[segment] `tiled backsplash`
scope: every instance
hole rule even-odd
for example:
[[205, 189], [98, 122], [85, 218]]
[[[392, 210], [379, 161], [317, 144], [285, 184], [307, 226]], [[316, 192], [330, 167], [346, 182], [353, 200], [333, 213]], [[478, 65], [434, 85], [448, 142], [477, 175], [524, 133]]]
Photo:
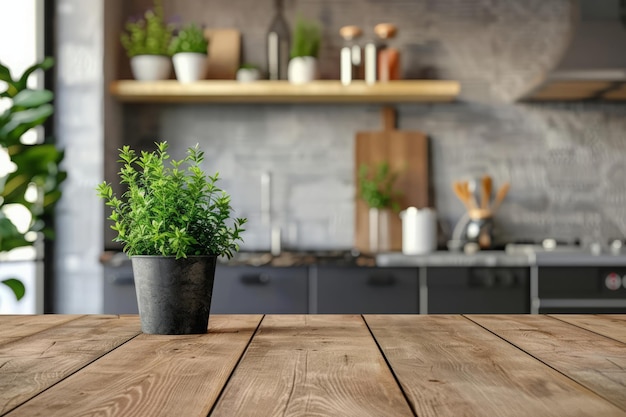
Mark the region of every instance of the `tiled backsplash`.
[[[547, 236], [563, 239], [575, 238], [604, 240], [624, 236], [626, 232], [625, 184], [626, 162], [626, 107], [618, 104], [572, 104], [514, 105], [457, 103], [442, 105], [402, 105], [398, 107], [400, 128], [428, 132], [431, 139], [431, 156], [436, 208], [441, 219], [444, 234], [448, 234], [463, 211], [462, 205], [452, 193], [452, 180], [491, 174], [497, 185], [509, 180], [513, 187], [497, 215], [496, 241], [539, 239]], [[350, 248], [354, 233], [354, 135], [357, 130], [379, 129], [377, 106], [201, 105], [165, 105], [147, 109], [129, 108], [129, 113], [148, 111], [150, 119], [160, 121], [153, 127], [158, 132], [146, 132], [137, 145], [149, 147], [155, 137], [168, 140], [179, 156], [186, 147], [199, 143], [207, 152], [207, 169], [221, 172], [223, 187], [231, 193], [238, 214], [250, 217], [247, 235], [247, 248], [264, 248], [269, 244], [269, 229], [261, 224], [261, 173], [272, 172], [274, 220], [283, 228], [284, 244], [302, 248]], [[138, 132], [137, 119], [126, 117], [126, 132]]]

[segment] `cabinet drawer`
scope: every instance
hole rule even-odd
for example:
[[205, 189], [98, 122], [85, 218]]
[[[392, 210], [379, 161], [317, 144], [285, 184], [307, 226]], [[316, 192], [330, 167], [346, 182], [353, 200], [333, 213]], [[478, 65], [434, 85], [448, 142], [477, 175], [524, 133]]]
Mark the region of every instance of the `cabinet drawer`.
[[386, 314], [419, 313], [419, 296], [418, 269], [412, 268], [319, 267], [317, 271], [318, 281], [318, 305], [317, 312], [321, 314]]
[[308, 277], [306, 268], [289, 268], [217, 266], [211, 309], [211, 313], [218, 314], [278, 314], [285, 313], [304, 314], [308, 312]]
[[530, 313], [530, 300], [529, 267], [433, 267], [426, 269], [428, 292], [428, 314], [523, 314]]

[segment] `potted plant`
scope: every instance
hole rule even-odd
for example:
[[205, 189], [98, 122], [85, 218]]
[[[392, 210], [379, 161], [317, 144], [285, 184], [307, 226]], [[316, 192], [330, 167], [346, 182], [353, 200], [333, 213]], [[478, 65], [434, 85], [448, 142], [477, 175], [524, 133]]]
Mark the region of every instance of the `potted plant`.
[[261, 74], [258, 66], [253, 64], [246, 63], [241, 65], [236, 74], [236, 80], [239, 82], [250, 82], [255, 81], [260, 79]]
[[150, 81], [168, 79], [171, 71], [171, 61], [168, 53], [168, 49], [173, 33], [173, 28], [165, 22], [161, 0], [154, 0], [154, 9], [146, 11], [143, 17], [136, 20], [130, 19], [125, 26], [125, 31], [121, 35], [121, 42], [130, 60], [131, 68], [134, 78], [140, 81]]
[[205, 77], [208, 51], [208, 41], [205, 37], [202, 29], [195, 24], [191, 23], [183, 27], [173, 38], [169, 47], [169, 53], [172, 57], [175, 72], [177, 80], [184, 83], [194, 82]]
[[[0, 93], [0, 99], [10, 101], [10, 105], [0, 114], [0, 152], [3, 168], [0, 174], [0, 252], [7, 252], [17, 248], [32, 246], [42, 237], [53, 238], [53, 231], [49, 222], [55, 205], [61, 196], [60, 186], [67, 176], [59, 167], [64, 155], [52, 142], [32, 143], [23, 140], [23, 136], [26, 132], [43, 124], [53, 112], [52, 100], [53, 92], [44, 89], [36, 90], [27, 87], [29, 76], [36, 70], [49, 70], [55, 62], [51, 57], [30, 67], [18, 78], [13, 78], [8, 67], [0, 64], [0, 81], [6, 82], [6, 89]], [[18, 300], [24, 296], [25, 288], [22, 282], [14, 276], [0, 280], [2, 284], [10, 288]], [[21, 219], [14, 215], [21, 212], [25, 215]]]
[[302, 84], [314, 80], [318, 78], [318, 56], [321, 39], [321, 31], [317, 23], [305, 19], [301, 17], [297, 19], [292, 38], [292, 46], [290, 56], [291, 58], [288, 67], [288, 81], [294, 84]]
[[397, 174], [392, 172], [387, 162], [383, 161], [372, 168], [366, 165], [359, 166], [358, 176], [359, 196], [366, 203], [369, 208], [369, 248], [371, 252], [388, 251], [390, 248], [390, 221], [391, 211], [399, 211], [399, 204], [396, 200], [401, 196], [400, 192], [394, 189], [394, 184], [397, 178]]
[[124, 250], [131, 258], [143, 333], [166, 334], [183, 334], [206, 333], [217, 257], [222, 256], [231, 257], [238, 249], [246, 218], [231, 218], [230, 196], [215, 185], [220, 176], [206, 174], [200, 167], [205, 155], [198, 147], [188, 148], [185, 159], [169, 161], [168, 143], [160, 142], [155, 151], [136, 154], [128, 145], [119, 150], [122, 166], [119, 172], [121, 183], [128, 187], [119, 199], [114, 195], [110, 184], [102, 183], [97, 188], [98, 195], [113, 209], [109, 219], [113, 221], [112, 229], [118, 232], [115, 241], [122, 243]]

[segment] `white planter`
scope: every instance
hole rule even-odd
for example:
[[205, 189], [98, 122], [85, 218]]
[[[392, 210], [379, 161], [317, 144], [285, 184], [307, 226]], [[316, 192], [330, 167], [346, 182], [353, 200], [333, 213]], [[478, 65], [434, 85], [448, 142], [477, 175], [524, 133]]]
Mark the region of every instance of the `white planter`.
[[293, 84], [303, 84], [318, 79], [318, 62], [316, 58], [312, 57], [297, 57], [290, 59], [288, 67], [288, 81]]
[[158, 55], [137, 55], [130, 59], [131, 68], [134, 78], [139, 81], [151, 81], [168, 79], [171, 71], [171, 62], [170, 57]]
[[207, 65], [207, 55], [202, 53], [182, 52], [173, 55], [172, 59], [177, 80], [182, 83], [188, 83], [197, 81], [202, 79], [205, 77]]
[[250, 82], [255, 81], [260, 79], [260, 72], [258, 69], [254, 68], [241, 68], [236, 72], [236, 77], [237, 81], [242, 82]]

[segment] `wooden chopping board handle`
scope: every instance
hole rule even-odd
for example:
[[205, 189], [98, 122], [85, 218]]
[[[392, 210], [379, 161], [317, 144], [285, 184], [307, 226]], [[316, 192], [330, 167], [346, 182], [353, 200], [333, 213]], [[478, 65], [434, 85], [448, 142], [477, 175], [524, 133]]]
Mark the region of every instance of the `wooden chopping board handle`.
[[381, 113], [383, 128], [384, 131], [396, 130], [397, 124], [397, 115], [395, 107], [389, 106], [383, 106], [381, 109]]

